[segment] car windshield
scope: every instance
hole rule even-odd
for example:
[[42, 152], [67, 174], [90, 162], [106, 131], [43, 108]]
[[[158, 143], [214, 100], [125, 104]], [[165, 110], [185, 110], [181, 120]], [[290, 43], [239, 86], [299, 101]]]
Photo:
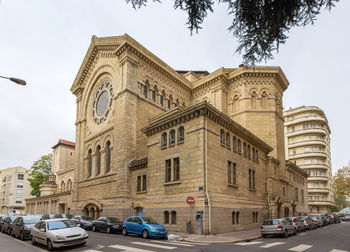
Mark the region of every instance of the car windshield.
[[35, 223], [39, 222], [40, 218], [36, 216], [24, 216], [23, 219], [24, 224], [37, 224]]
[[84, 220], [91, 220], [92, 222], [93, 218], [89, 216], [81, 216], [81, 219]]
[[159, 225], [159, 223], [155, 220], [153, 218], [147, 217], [143, 217], [143, 221], [144, 220], [146, 224], [155, 224]]
[[76, 226], [72, 221], [68, 220], [63, 220], [59, 221], [52, 221], [48, 222], [47, 227], [48, 225], [48, 230], [54, 230], [68, 228], [76, 227]]
[[14, 221], [17, 217], [15, 215], [14, 217], [10, 217], [11, 222], [15, 222]]
[[279, 220], [266, 220], [263, 222], [263, 226], [272, 225], [279, 225]]
[[112, 217], [105, 217], [110, 221], [108, 222], [116, 223], [120, 223], [121, 222], [120, 219]]

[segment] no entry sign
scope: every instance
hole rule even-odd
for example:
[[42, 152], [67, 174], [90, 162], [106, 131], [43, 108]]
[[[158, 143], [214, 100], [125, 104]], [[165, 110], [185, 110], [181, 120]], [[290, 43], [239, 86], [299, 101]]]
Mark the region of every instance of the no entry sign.
[[195, 202], [195, 201], [194, 197], [190, 196], [188, 196], [186, 200], [186, 201], [189, 205], [193, 205]]

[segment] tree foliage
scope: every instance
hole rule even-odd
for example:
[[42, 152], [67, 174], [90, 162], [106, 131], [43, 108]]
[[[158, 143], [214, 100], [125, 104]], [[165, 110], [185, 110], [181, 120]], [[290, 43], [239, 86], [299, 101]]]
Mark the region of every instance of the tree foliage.
[[48, 181], [49, 175], [51, 171], [52, 161], [52, 156], [53, 155], [49, 154], [41, 157], [40, 160], [34, 162], [30, 170], [30, 176], [28, 179], [32, 188], [31, 193], [31, 195], [39, 197], [40, 195], [40, 185], [44, 182]]
[[[236, 52], [241, 53], [245, 64], [253, 64], [257, 62], [266, 61], [273, 58], [273, 52], [278, 52], [280, 44], [284, 44], [288, 38], [287, 34], [292, 27], [301, 26], [305, 26], [309, 24], [313, 24], [317, 16], [323, 8], [329, 10], [340, 0], [215, 0], [174, 0], [174, 9], [179, 9], [187, 12], [187, 24], [191, 33], [200, 31], [205, 18], [209, 12], [213, 12], [213, 6], [215, 2], [227, 4], [228, 8], [228, 14], [232, 16], [233, 20], [228, 29], [237, 39], [239, 44]], [[148, 0], [126, 0], [126, 2], [131, 4], [136, 9], [146, 6]], [[151, 0], [154, 2], [160, 2], [160, 0]]]
[[339, 169], [333, 178], [333, 187], [337, 195], [343, 195], [346, 197], [350, 197], [350, 161], [349, 164], [341, 169]]

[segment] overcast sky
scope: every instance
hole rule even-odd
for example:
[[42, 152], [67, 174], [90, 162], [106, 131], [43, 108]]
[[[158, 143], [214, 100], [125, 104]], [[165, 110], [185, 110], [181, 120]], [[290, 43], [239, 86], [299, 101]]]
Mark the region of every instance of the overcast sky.
[[[70, 89], [90, 43], [93, 34], [99, 37], [120, 35], [127, 33], [176, 70], [181, 69], [214, 71], [221, 67], [237, 67], [242, 62], [242, 58], [234, 52], [237, 45], [236, 41], [226, 29], [232, 21], [224, 4], [215, 5], [214, 10], [206, 19], [200, 32], [191, 36], [186, 26], [186, 13], [172, 8], [173, 1], [165, 0], [163, 4], [151, 3], [146, 7], [136, 11], [123, 0], [74, 0], [31, 0], [0, 0], [0, 75], [24, 78], [29, 84], [25, 87], [13, 84], [6, 80], [0, 78], [0, 169], [21, 165], [28, 168], [43, 155], [51, 152], [51, 147], [57, 143], [59, 138], [75, 141], [75, 96], [71, 94]], [[350, 68], [350, 58], [349, 47], [350, 43], [349, 22], [350, 1], [341, 0], [331, 12], [323, 11], [314, 26], [293, 29], [286, 44], [281, 46], [279, 53], [275, 55], [275, 59], [259, 65], [281, 66], [291, 84], [284, 95], [284, 108], [306, 105], [318, 106], [326, 112], [332, 132], [331, 140], [333, 171], [347, 164], [350, 158], [347, 146], [349, 142], [350, 108], [348, 72]]]

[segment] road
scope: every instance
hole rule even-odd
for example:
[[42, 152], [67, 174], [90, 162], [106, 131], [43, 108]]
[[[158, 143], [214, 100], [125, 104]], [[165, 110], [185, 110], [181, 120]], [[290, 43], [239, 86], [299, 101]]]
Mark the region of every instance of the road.
[[[257, 251], [261, 252], [265, 251], [272, 252], [288, 251], [307, 252], [350, 252], [350, 222], [346, 222], [341, 224], [331, 225], [311, 231], [304, 232], [286, 239], [277, 237], [260, 239], [249, 242], [218, 244], [201, 244], [182, 242], [167, 241], [156, 239], [144, 239], [134, 236], [129, 236], [125, 237], [118, 234], [110, 234], [89, 232], [89, 239], [86, 245], [82, 246], [77, 246], [69, 248], [59, 249], [56, 251], [61, 251], [100, 252], [120, 252], [124, 251], [133, 252], [162, 252], [166, 251], [183, 252], [195, 252], [199, 251], [208, 252], [241, 251], [246, 251], [253, 252]], [[29, 241], [23, 242], [0, 233], [0, 252], [24, 252], [47, 251], [45, 246], [32, 246]]]

